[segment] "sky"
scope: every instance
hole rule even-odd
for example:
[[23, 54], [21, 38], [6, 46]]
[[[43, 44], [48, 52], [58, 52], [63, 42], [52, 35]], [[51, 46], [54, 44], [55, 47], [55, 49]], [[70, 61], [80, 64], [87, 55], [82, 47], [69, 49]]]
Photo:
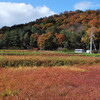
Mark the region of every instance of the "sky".
[[86, 10], [95, 10], [100, 9], [100, 0], [0, 0], [0, 28], [4, 26], [10, 26], [19, 24], [28, 23], [28, 22], [33, 21], [39, 18], [52, 15], [54, 14], [58, 14], [65, 11], [70, 11], [81, 10], [85, 11]]

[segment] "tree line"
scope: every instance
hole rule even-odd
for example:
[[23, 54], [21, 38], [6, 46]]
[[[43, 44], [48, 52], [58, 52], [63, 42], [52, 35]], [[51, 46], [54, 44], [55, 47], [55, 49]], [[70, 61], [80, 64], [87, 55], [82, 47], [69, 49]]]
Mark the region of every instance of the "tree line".
[[30, 22], [25, 24], [16, 25], [9, 27], [6, 26], [1, 28], [0, 31], [0, 49], [31, 49], [50, 50], [55, 50], [61, 48], [65, 48], [69, 50], [71, 50], [77, 48], [89, 49], [90, 35], [91, 31], [91, 27], [94, 26], [96, 27], [96, 30], [93, 38], [96, 45], [96, 48], [99, 49], [100, 39], [100, 10], [90, 10], [84, 11], [84, 12], [80, 10], [75, 10], [77, 11], [69, 11], [71, 12], [65, 11], [64, 13], [56, 14], [51, 16], [38, 19], [35, 21]]

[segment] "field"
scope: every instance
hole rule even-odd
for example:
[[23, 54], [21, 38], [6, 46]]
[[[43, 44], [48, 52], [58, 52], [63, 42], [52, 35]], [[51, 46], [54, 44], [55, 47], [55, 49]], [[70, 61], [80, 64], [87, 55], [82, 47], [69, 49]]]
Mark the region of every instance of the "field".
[[90, 55], [84, 54], [75, 54], [63, 52], [47, 51], [43, 51], [15, 50], [0, 50], [0, 100], [100, 100], [100, 59], [99, 54], [94, 54]]
[[31, 51], [27, 50], [1, 50], [0, 53], [0, 67], [18, 67], [22, 66], [20, 67], [25, 66], [23, 67], [28, 66], [42, 66], [46, 67], [57, 66], [63, 66], [68, 65], [66, 66], [82, 65], [89, 64], [87, 65], [99, 64], [100, 62], [100, 54], [94, 54], [90, 55], [86, 54], [88, 55], [84, 54], [75, 54], [63, 52], [49, 51], [33, 51], [29, 50]]

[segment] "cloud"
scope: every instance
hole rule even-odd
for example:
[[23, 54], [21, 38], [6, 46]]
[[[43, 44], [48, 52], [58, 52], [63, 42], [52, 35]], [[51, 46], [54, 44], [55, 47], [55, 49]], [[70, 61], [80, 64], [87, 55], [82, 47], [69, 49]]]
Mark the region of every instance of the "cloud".
[[54, 12], [50, 10], [47, 6], [38, 7], [34, 7], [30, 4], [20, 3], [18, 3], [4, 2], [0, 2], [0, 27], [7, 26], [11, 26], [17, 24], [27, 23], [27, 22], [35, 20], [42, 17], [49, 16], [55, 14]]
[[100, 7], [100, 4], [96, 4], [92, 2], [88, 1], [81, 1], [83, 2], [79, 2], [74, 5], [74, 9], [77, 10], [84, 10], [92, 8]]
[[74, 9], [76, 10], [80, 9], [78, 10], [83, 10], [88, 9], [92, 6], [92, 2], [87, 1], [84, 1], [77, 3], [74, 5]]

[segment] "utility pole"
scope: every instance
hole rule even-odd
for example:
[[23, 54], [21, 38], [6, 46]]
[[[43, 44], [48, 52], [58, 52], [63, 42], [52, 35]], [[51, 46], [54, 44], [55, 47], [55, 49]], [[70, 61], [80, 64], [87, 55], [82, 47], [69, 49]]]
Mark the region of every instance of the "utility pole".
[[100, 41], [99, 44], [99, 52], [97, 53], [100, 53]]
[[92, 53], [92, 49], [93, 37], [93, 33], [96, 31], [96, 27], [92, 26], [91, 28], [90, 39], [90, 55]]
[[91, 29], [90, 40], [90, 55], [92, 52], [92, 36], [93, 32], [91, 27]]

